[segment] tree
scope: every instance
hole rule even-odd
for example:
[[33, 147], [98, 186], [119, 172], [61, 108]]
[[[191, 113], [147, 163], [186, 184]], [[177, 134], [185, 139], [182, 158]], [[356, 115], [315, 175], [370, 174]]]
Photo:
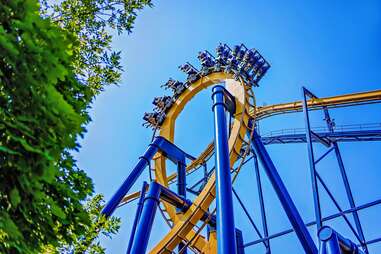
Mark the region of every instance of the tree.
[[99, 236], [102, 235], [109, 237], [118, 232], [120, 225], [120, 219], [115, 217], [111, 217], [107, 219], [103, 216], [99, 216], [104, 206], [104, 202], [102, 194], [97, 194], [92, 198], [88, 200], [85, 206], [85, 211], [90, 215], [91, 224], [87, 225], [84, 233], [80, 235], [76, 236], [76, 240], [72, 243], [60, 242], [59, 247], [55, 247], [50, 245], [45, 247], [44, 254], [52, 254], [56, 253], [63, 254], [80, 253], [103, 254], [105, 253], [105, 249], [101, 245], [99, 241]]
[[63, 28], [74, 34], [80, 42], [78, 46], [74, 51], [74, 56], [73, 67], [78, 78], [88, 86], [92, 88], [93, 93], [97, 94], [104, 89], [105, 86], [112, 84], [117, 84], [120, 80], [122, 69], [120, 63], [120, 53], [111, 49], [112, 35], [110, 30], [114, 30], [119, 34], [125, 31], [131, 33], [137, 16], [137, 12], [147, 6], [153, 7], [152, 0], [64, 0], [59, 3], [48, 4], [46, 0], [41, 0], [42, 6], [42, 13]]
[[[130, 32], [138, 10], [146, 5], [150, 5], [150, 1], [65, 0], [58, 4], [50, 6], [44, 2], [41, 9], [36, 0], [14, 0], [0, 2], [0, 243], [0, 253], [40, 253], [45, 245], [56, 247], [63, 243], [69, 245], [77, 241], [76, 237], [83, 235], [88, 231], [91, 224], [91, 214], [81, 203], [93, 192], [93, 183], [84, 171], [78, 168], [70, 152], [79, 149], [78, 138], [84, 136], [86, 124], [91, 120], [88, 111], [95, 96], [107, 85], [118, 83], [121, 70], [119, 53], [111, 51], [110, 44], [112, 38], [107, 28], [115, 28], [119, 33], [124, 29]], [[103, 15], [110, 17], [106, 20]]]
[[92, 182], [83, 171], [77, 168], [69, 151], [79, 147], [75, 139], [85, 131], [84, 126], [89, 120], [87, 103], [91, 97], [91, 89], [76, 80], [71, 63], [73, 50], [76, 46], [75, 38], [40, 17], [38, 13], [38, 4], [34, 1], [15, 0], [0, 4], [0, 122], [0, 156], [1, 160], [0, 183], [0, 252], [5, 253], [33, 253], [38, 251], [41, 245], [47, 243], [56, 244], [60, 238], [70, 241], [70, 232], [83, 233], [85, 225], [89, 223], [89, 219], [80, 202], [93, 192]]

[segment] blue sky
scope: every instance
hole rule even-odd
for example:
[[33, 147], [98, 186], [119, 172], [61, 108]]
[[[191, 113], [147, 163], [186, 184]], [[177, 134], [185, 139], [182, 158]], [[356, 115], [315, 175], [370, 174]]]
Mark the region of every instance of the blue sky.
[[[299, 100], [301, 96], [300, 86], [306, 86], [318, 96], [331, 96], [339, 94], [380, 89], [381, 43], [381, 1], [267, 1], [263, 0], [243, 1], [196, 1], [154, 1], [155, 8], [143, 10], [138, 17], [132, 34], [115, 37], [113, 47], [122, 51], [122, 60], [125, 71], [120, 86], [111, 86], [95, 100], [91, 113], [93, 121], [88, 127], [88, 133], [81, 142], [83, 148], [76, 156], [79, 164], [94, 180], [96, 192], [103, 193], [108, 200], [128, 174], [149, 143], [152, 131], [141, 126], [143, 112], [152, 110], [152, 98], [166, 94], [160, 87], [170, 76], [183, 81], [185, 76], [177, 70], [177, 66], [188, 61], [199, 67], [196, 56], [198, 51], [205, 49], [213, 52], [219, 41], [231, 45], [244, 43], [250, 48], [256, 47], [271, 64], [271, 68], [255, 92], [258, 105], [278, 103]], [[379, 185], [381, 160], [379, 143], [349, 143], [340, 145], [357, 204], [362, 204], [381, 197]], [[268, 150], [305, 221], [313, 220], [312, 194], [310, 188], [306, 144], [268, 146]], [[178, 119], [175, 143], [193, 155], [197, 155], [212, 139], [213, 131], [210, 91], [206, 90], [190, 103]], [[341, 109], [334, 109], [331, 113], [337, 124], [381, 123], [380, 105], [373, 105]], [[236, 188], [260, 228], [259, 206], [254, 180], [253, 163], [249, 163], [236, 182]], [[136, 205], [133, 203], [118, 210], [115, 215], [122, 217], [122, 227], [119, 234], [112, 239], [102, 239], [108, 253], [125, 253]], [[291, 227], [266, 177], [262, 174], [264, 184], [270, 234]], [[335, 160], [332, 155], [317, 168], [340, 201], [342, 208], [348, 208]], [[300, 113], [263, 120], [260, 124], [262, 133], [279, 129], [304, 127], [303, 117]], [[381, 221], [379, 217], [381, 208], [374, 208], [360, 214], [368, 240], [380, 236]], [[293, 234], [273, 241], [274, 254], [285, 250], [289, 253], [303, 253]], [[243, 230], [244, 242], [255, 240], [256, 236], [241, 210], [235, 205], [236, 226]], [[168, 230], [161, 218], [157, 216], [150, 241], [150, 247]], [[354, 239], [341, 219], [331, 224], [345, 236]], [[322, 194], [324, 216], [336, 211], [331, 202]], [[313, 112], [311, 121], [313, 126], [323, 126], [321, 112]], [[247, 248], [246, 253], [264, 253], [262, 246]], [[133, 189], [140, 189], [142, 180], [148, 179], [145, 173]], [[369, 249], [375, 253], [381, 251], [381, 243]], [[324, 148], [316, 145], [316, 154], [324, 153]], [[311, 232], [314, 238], [316, 233], [311, 227]]]

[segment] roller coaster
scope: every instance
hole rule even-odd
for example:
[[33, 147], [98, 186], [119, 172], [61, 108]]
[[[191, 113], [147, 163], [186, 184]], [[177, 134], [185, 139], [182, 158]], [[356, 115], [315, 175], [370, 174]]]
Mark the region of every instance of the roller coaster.
[[[358, 211], [381, 204], [381, 200], [359, 205], [355, 203], [339, 147], [340, 142], [381, 141], [381, 125], [337, 127], [329, 114], [330, 108], [347, 107], [381, 102], [381, 90], [327, 97], [318, 97], [306, 88], [302, 87], [302, 100], [286, 103], [257, 107], [254, 92], [271, 65], [257, 50], [248, 48], [243, 44], [230, 48], [227, 44], [219, 44], [216, 49], [216, 58], [208, 51], [199, 51], [198, 58], [201, 64], [200, 71], [189, 62], [178, 68], [187, 75], [185, 82], [169, 79], [162, 87], [173, 92], [171, 96], [158, 97], [153, 100], [154, 112], [144, 114], [144, 126], [154, 130], [152, 141], [126, 179], [102, 210], [102, 214], [107, 217], [111, 216], [117, 208], [137, 199], [138, 203], [127, 249], [127, 254], [153, 253], [206, 253], [239, 254], [245, 253], [245, 248], [259, 244], [263, 245], [266, 253], [273, 253], [271, 241], [286, 234], [294, 232], [305, 253], [317, 254], [360, 253], [369, 253], [368, 246], [380, 241], [381, 238], [366, 240]], [[274, 164], [265, 145], [288, 143], [303, 143], [307, 145], [311, 185], [313, 196], [315, 220], [307, 223], [303, 221], [302, 217], [277, 170], [281, 165]], [[198, 157], [194, 157], [174, 144], [175, 124], [178, 117], [188, 102], [208, 87], [213, 87], [212, 93], [214, 124], [214, 139]], [[259, 196], [262, 230], [257, 227], [235, 190], [233, 185], [243, 166], [250, 160], [255, 160], [256, 186]], [[269, 234], [268, 224], [258, 162], [259, 162], [279, 200], [292, 228], [275, 234]], [[342, 209], [315, 166], [331, 152], [335, 155], [350, 209]], [[280, 114], [287, 114], [302, 111], [305, 121], [305, 128], [301, 130], [292, 130], [260, 135], [258, 129], [258, 123], [263, 119]], [[258, 236], [257, 240], [245, 243], [243, 233], [235, 225], [233, 211], [233, 196], [236, 197], [244, 212], [248, 217]], [[170, 228], [165, 236], [148, 251], [148, 243], [156, 212], [160, 212]], [[322, 214], [320, 189], [321, 185], [337, 208], [338, 212], [325, 217]], [[339, 217], [343, 218], [356, 238], [350, 239], [337, 231], [329, 222]], [[324, 114], [324, 127], [316, 129], [311, 127], [310, 114], [311, 110], [321, 110]], [[149, 170], [150, 184], [144, 181], [140, 192], [130, 193], [131, 189], [146, 168]], [[327, 151], [317, 158], [314, 144], [326, 147]], [[197, 171], [202, 172], [201, 176], [197, 181], [190, 183], [189, 177]], [[175, 173], [170, 174], [168, 160], [176, 165]], [[316, 227], [317, 235], [312, 235], [307, 228], [312, 226]], [[212, 159], [213, 167], [206, 167]], [[188, 198], [187, 193], [192, 194], [196, 198]]]

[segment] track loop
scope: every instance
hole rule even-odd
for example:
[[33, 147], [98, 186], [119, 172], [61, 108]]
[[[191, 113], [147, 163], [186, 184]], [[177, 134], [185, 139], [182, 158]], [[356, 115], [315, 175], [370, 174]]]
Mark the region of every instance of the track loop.
[[[175, 120], [187, 102], [201, 90], [214, 84], [222, 82], [226, 82], [226, 87], [229, 91], [236, 99], [237, 109], [233, 119], [229, 141], [230, 163], [232, 170], [237, 162], [239, 166], [234, 169], [234, 179], [235, 179], [248, 153], [249, 145], [247, 137], [250, 107], [255, 101], [251, 87], [243, 83], [242, 80], [237, 81], [231, 78], [231, 74], [221, 72], [210, 74], [191, 85], [178, 99], [176, 103], [168, 113], [167, 118], [164, 122], [161, 128], [160, 135], [163, 136], [173, 142]], [[176, 214], [174, 208], [167, 204], [163, 203], [174, 224], [167, 235], [152, 249], [150, 253], [171, 253], [178, 244], [182, 242], [189, 242], [189, 247], [201, 253], [209, 253], [211, 243], [198, 233], [195, 227], [202, 217], [208, 210], [215, 197], [215, 176], [214, 171], [209, 178], [207, 183], [185, 214]], [[155, 170], [156, 180], [160, 183], [166, 186], [175, 179], [176, 176], [166, 177], [165, 156], [158, 155], [155, 159]], [[209, 145], [199, 158], [188, 167], [189, 172], [195, 169], [208, 158], [210, 157], [214, 149], [213, 145]], [[245, 149], [241, 151], [243, 144]]]

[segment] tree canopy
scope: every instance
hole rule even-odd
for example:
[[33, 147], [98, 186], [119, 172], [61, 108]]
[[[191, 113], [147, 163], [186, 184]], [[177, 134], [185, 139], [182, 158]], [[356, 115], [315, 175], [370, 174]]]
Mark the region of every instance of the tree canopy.
[[118, 35], [125, 31], [131, 33], [137, 16], [137, 12], [147, 6], [153, 7], [151, 0], [63, 0], [58, 3], [46, 0], [42, 0], [42, 11], [43, 15], [51, 18], [53, 22], [57, 24], [64, 29], [74, 34], [79, 42], [78, 46], [74, 50], [74, 57], [72, 65], [79, 80], [86, 83], [92, 90], [95, 95], [103, 90], [105, 86], [112, 84], [117, 84], [120, 80], [122, 68], [120, 62], [120, 52], [113, 50], [111, 46], [112, 38], [112, 31], [116, 31]]
[[[0, 2], [0, 245], [0, 253], [40, 253], [47, 245], [56, 248], [62, 243], [75, 247], [79, 236], [83, 236], [92, 230], [94, 219], [88, 207], [84, 207], [83, 203], [93, 192], [93, 183], [83, 170], [78, 168], [71, 154], [73, 150], [79, 150], [78, 138], [83, 136], [86, 131], [85, 125], [91, 121], [88, 111], [94, 98], [107, 85], [119, 82], [121, 70], [120, 55], [111, 49], [111, 29], [131, 31], [136, 15], [136, 11], [147, 5], [151, 5], [151, 1], [81, 0], [65, 0], [51, 6], [45, 0], [40, 4], [35, 0], [14, 0]], [[114, 232], [117, 228], [114, 220], [112, 226], [103, 232]], [[84, 249], [75, 253], [84, 253]], [[93, 202], [100, 202], [98, 197]]]
[[76, 240], [70, 243], [63, 241], [60, 242], [58, 247], [48, 245], [44, 247], [43, 254], [51, 254], [55, 253], [60, 254], [84, 253], [99, 254], [105, 254], [105, 249], [100, 243], [100, 236], [110, 237], [118, 232], [120, 225], [120, 218], [112, 217], [107, 218], [103, 216], [99, 217], [100, 213], [104, 206], [104, 202], [102, 194], [97, 194], [86, 202], [85, 206], [85, 210], [90, 217], [91, 223], [86, 226], [84, 234], [76, 236]]

